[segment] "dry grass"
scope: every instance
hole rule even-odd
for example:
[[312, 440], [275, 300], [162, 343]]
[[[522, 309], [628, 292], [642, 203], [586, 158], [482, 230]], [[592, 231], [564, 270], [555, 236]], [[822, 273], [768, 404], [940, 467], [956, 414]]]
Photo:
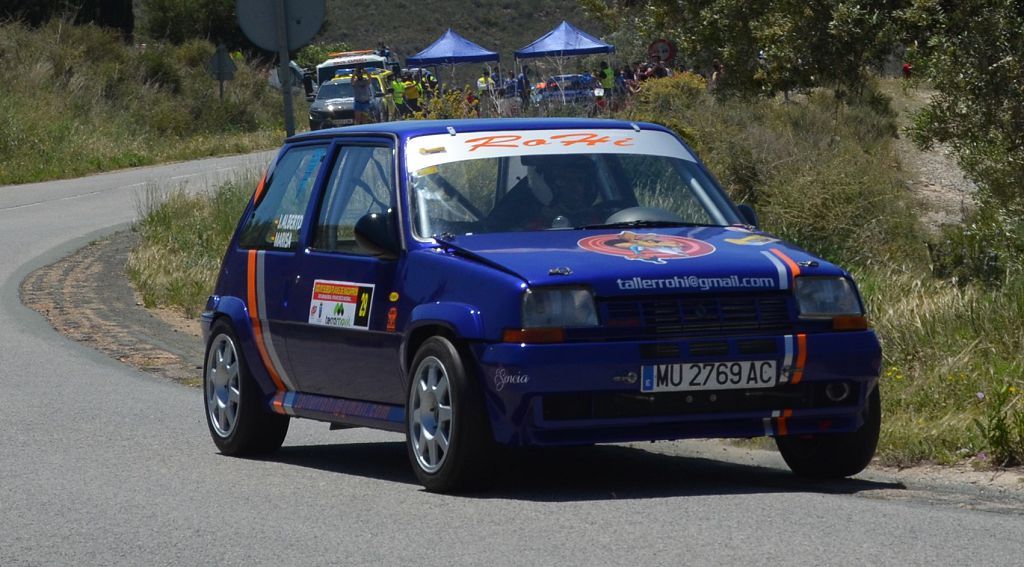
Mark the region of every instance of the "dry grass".
[[237, 77], [226, 85], [224, 101], [219, 99], [217, 83], [210, 78], [203, 65], [215, 48], [208, 42], [194, 41], [175, 48], [153, 44], [143, 49], [122, 44], [111, 32], [92, 26], [72, 26], [58, 19], [35, 31], [16, 23], [0, 23], [0, 70], [7, 80], [0, 82], [0, 184], [20, 183], [78, 176], [100, 171], [231, 153], [240, 153], [276, 147], [283, 137], [280, 95], [267, 86], [262, 71], [237, 60]]

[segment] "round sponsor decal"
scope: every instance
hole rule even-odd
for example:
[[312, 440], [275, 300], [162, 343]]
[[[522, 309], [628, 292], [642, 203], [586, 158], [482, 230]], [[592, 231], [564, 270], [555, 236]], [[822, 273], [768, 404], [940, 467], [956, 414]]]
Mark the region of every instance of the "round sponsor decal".
[[621, 256], [629, 260], [636, 260], [657, 264], [665, 264], [667, 260], [694, 258], [710, 254], [715, 251], [715, 247], [709, 243], [691, 238], [649, 233], [636, 233], [629, 231], [624, 231], [617, 234], [609, 234], [586, 237], [578, 241], [578, 246], [586, 250], [606, 255]]

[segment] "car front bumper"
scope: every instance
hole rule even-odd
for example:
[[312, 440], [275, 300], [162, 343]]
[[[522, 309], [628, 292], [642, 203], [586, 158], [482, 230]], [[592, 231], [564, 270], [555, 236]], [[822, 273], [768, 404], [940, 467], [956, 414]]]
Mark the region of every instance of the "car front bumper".
[[[783, 336], [713, 338], [717, 354], [698, 354], [710, 343], [706, 338], [664, 341], [563, 343], [550, 345], [478, 344], [474, 347], [495, 440], [502, 444], [516, 446], [560, 445], [690, 438], [775, 436], [854, 431], [861, 426], [868, 395], [878, 382], [882, 352], [873, 331]], [[786, 381], [769, 388], [651, 393], [641, 392], [642, 366], [677, 363], [732, 362], [746, 360], [775, 360]], [[835, 402], [825, 392], [829, 384], [849, 386], [849, 395]], [[789, 348], [796, 343], [802, 346], [803, 356]], [[677, 354], [666, 357], [664, 347]], [[762, 350], [750, 353], [752, 343]]]

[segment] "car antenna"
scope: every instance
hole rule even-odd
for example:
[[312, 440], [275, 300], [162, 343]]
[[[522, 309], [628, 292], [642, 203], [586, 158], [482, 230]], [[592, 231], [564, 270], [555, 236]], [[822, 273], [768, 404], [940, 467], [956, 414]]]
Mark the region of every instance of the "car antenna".
[[447, 126], [446, 128], [448, 132], [451, 136], [455, 136], [456, 135], [456, 131], [454, 127], [450, 126]]

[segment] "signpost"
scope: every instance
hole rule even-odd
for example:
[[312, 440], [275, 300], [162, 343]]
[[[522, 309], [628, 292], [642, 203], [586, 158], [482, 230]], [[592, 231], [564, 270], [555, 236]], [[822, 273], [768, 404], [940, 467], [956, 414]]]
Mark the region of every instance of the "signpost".
[[224, 91], [224, 81], [228, 81], [233, 80], [236, 69], [236, 65], [229, 55], [225, 46], [220, 44], [208, 63], [208, 67], [214, 79], [219, 81], [220, 89], [220, 100], [223, 101]]
[[325, 0], [251, 0], [236, 0], [236, 8], [239, 24], [246, 36], [255, 44], [261, 48], [278, 54], [278, 72], [281, 79], [286, 133], [289, 137], [295, 133], [294, 114], [292, 103], [292, 78], [289, 69], [289, 52], [296, 50], [307, 44], [319, 30], [323, 23], [325, 11]]
[[668, 64], [672, 62], [676, 55], [676, 46], [671, 41], [664, 39], [657, 39], [648, 46], [648, 56], [650, 60]]

